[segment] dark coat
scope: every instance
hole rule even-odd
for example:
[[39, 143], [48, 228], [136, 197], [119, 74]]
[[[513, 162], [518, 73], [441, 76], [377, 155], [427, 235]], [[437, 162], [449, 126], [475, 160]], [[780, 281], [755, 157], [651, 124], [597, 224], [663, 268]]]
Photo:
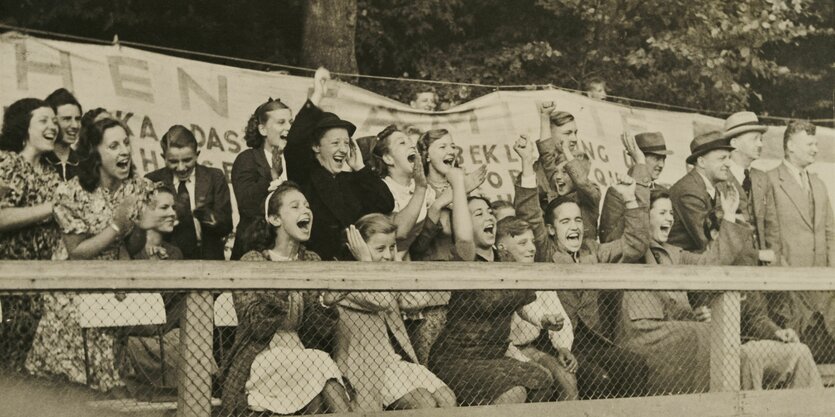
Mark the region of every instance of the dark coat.
[[256, 219], [264, 216], [264, 203], [272, 178], [270, 167], [262, 148], [250, 148], [238, 154], [233, 164], [231, 175], [232, 184], [236, 199], [239, 216], [239, 221], [236, 227], [236, 236], [231, 258], [238, 261], [247, 249], [243, 236], [247, 229]]
[[391, 213], [394, 208], [394, 198], [385, 183], [367, 166], [356, 172], [342, 172], [332, 175], [317, 161], [311, 147], [316, 134], [315, 126], [323, 112], [308, 100], [298, 114], [289, 132], [285, 155], [288, 179], [300, 185], [310, 205], [314, 218], [310, 239], [307, 243], [307, 247], [321, 256], [323, 260], [334, 260], [341, 251], [344, 230], [364, 215], [372, 213]]
[[707, 191], [704, 178], [694, 168], [672, 186], [670, 192], [674, 215], [674, 223], [669, 234], [668, 243], [690, 252], [700, 252], [706, 249], [709, 238], [705, 233], [706, 224], [708, 223], [711, 212], [721, 211], [714, 203]]
[[[624, 226], [624, 203], [621, 195], [610, 188], [607, 191], [603, 201], [598, 230], [600, 243], [607, 243], [622, 237]], [[632, 177], [636, 182], [644, 184], [649, 184], [649, 190], [668, 190], [667, 186], [656, 183], [652, 183], [651, 177], [648, 170], [635, 170], [640, 165], [634, 165], [628, 170], [628, 175]]]
[[[224, 239], [232, 230], [232, 211], [229, 187], [224, 174], [220, 169], [208, 167], [198, 164], [195, 168], [195, 203], [212, 212], [217, 222], [213, 227], [201, 222], [202, 242], [197, 242], [189, 235], [192, 229], [186, 227], [187, 223], [195, 220], [190, 213], [182, 213], [178, 211], [179, 224], [175, 227], [172, 233], [166, 236], [166, 240], [176, 246], [181, 250], [184, 259], [201, 260], [224, 260]], [[174, 186], [173, 171], [166, 167], [147, 174], [147, 178], [156, 182], [162, 182], [176, 194], [176, 190]]]

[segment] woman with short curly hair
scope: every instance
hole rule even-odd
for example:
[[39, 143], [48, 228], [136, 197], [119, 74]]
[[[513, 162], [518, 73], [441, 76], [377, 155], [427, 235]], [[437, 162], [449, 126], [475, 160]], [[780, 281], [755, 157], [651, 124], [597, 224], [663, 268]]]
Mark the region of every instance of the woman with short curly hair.
[[[42, 162], [42, 156], [53, 149], [58, 133], [54, 112], [46, 102], [32, 98], [25, 98], [12, 103], [5, 112], [0, 140], [0, 260], [50, 260], [60, 241], [60, 235], [57, 225], [52, 219], [53, 199], [52, 193], [60, 180], [54, 170]], [[12, 319], [0, 328], [0, 340], [7, 341], [0, 344], [0, 356], [6, 359], [5, 367], [20, 368], [30, 345], [39, 316], [39, 296], [2, 296], [2, 312]]]

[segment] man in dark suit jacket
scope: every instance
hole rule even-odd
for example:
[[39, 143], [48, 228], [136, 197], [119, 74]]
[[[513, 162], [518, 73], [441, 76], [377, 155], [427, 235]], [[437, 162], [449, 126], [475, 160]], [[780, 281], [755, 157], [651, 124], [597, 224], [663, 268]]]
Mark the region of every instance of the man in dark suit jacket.
[[224, 260], [224, 238], [232, 231], [232, 212], [229, 188], [224, 174], [221, 170], [200, 165], [197, 160], [199, 154], [197, 141], [191, 131], [180, 125], [175, 125], [160, 139], [166, 167], [147, 174], [148, 179], [166, 184], [176, 196], [176, 208], [179, 222], [167, 239], [181, 250], [185, 259]]
[[711, 238], [711, 232], [717, 230], [721, 217], [721, 210], [717, 204], [719, 191], [716, 186], [729, 178], [730, 154], [733, 149], [727, 139], [723, 138], [720, 132], [711, 132], [695, 137], [690, 146], [691, 154], [685, 161], [695, 167], [671, 187], [670, 192], [674, 213], [674, 223], [669, 234], [668, 243], [692, 252], [702, 252]]

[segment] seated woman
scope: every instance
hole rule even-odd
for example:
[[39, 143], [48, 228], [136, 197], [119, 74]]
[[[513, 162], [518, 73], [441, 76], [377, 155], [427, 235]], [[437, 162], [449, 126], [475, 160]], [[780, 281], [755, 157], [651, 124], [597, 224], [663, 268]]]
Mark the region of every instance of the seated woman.
[[[429, 360], [430, 368], [454, 389], [462, 405], [502, 404], [545, 401], [551, 399], [554, 393], [553, 380], [548, 371], [542, 366], [507, 356], [512, 316], [517, 312], [525, 319], [545, 328], [558, 329], [561, 325], [557, 317], [549, 315], [531, 316], [524, 307], [537, 299], [533, 290], [478, 291], [453, 291], [449, 303], [446, 325], [432, 348]], [[508, 251], [499, 252], [493, 251], [495, 221], [488, 201], [479, 197], [471, 197], [468, 206], [471, 213], [477, 254], [476, 259], [480, 261], [516, 261]]]
[[[284, 414], [301, 412], [314, 414], [329, 410], [335, 412], [350, 412], [351, 408], [339, 369], [332, 359], [323, 351], [305, 348], [297, 332], [304, 314], [306, 304], [320, 302], [317, 294], [294, 291], [270, 290], [233, 292], [233, 298], [239, 323], [234, 344], [224, 360], [222, 371], [222, 401], [225, 415], [240, 415], [251, 411]], [[306, 198], [294, 183], [285, 182], [269, 193], [264, 203], [266, 216], [255, 220], [244, 235], [249, 251], [242, 257], [241, 261], [320, 261], [319, 255], [305, 249], [304, 244], [310, 237], [314, 218]]]
[[[60, 184], [56, 189], [54, 215], [63, 233], [63, 239], [70, 259], [109, 260], [129, 259], [126, 238], [136, 225], [145, 230], [146, 225], [138, 225], [141, 198], [150, 190], [152, 183], [134, 173], [131, 157], [131, 143], [125, 126], [117, 120], [104, 119], [82, 128], [77, 150], [79, 157], [78, 175], [71, 180]], [[103, 392], [125, 387], [118, 361], [126, 342], [121, 333], [109, 328], [94, 328], [87, 331], [87, 347], [89, 355], [89, 380], [85, 370], [85, 349], [80, 322], [79, 309], [85, 294], [67, 293], [52, 293], [44, 295], [44, 311], [26, 365], [27, 370], [36, 375], [49, 374], [66, 376], [70, 381], [82, 383]]]
[[[620, 324], [617, 330], [617, 340], [627, 348], [643, 356], [649, 368], [648, 391], [655, 394], [672, 393], [703, 392], [709, 388], [709, 331], [710, 309], [705, 306], [693, 309], [688, 299], [688, 293], [683, 291], [625, 291], [622, 298]], [[651, 236], [650, 247], [643, 259], [645, 264], [730, 265], [746, 250], [753, 251], [752, 235], [748, 226], [735, 223], [735, 215], [740, 199], [735, 191], [721, 194], [720, 201], [724, 215], [718, 235], [708, 246], [707, 250], [700, 254], [689, 252], [666, 243], [673, 222], [672, 205], [669, 194], [663, 190], [655, 190], [651, 193], [649, 223]]]
[[[178, 365], [180, 361], [179, 348], [180, 335], [178, 329], [183, 312], [184, 300], [181, 294], [169, 292], [161, 294], [165, 303], [166, 323], [161, 326], [139, 326], [128, 329], [127, 352], [126, 358], [129, 362], [131, 371], [124, 379], [132, 395], [139, 398], [158, 395], [176, 395]], [[175, 200], [174, 192], [161, 183], [157, 183], [144, 199], [144, 207], [141, 214], [142, 222], [147, 224], [149, 228], [145, 232], [145, 245], [136, 253], [132, 254], [133, 260], [183, 260], [183, 255], [180, 249], [164, 240], [164, 235], [171, 233], [177, 223], [177, 216], [174, 210]], [[162, 334], [161, 340], [157, 334]]]
[[[402, 298], [395, 292], [349, 292], [340, 297], [326, 296], [327, 303], [337, 303], [339, 314], [337, 344], [334, 355], [340, 368], [356, 389], [357, 409], [364, 411], [372, 411], [384, 409], [405, 409], [451, 407], [456, 405], [455, 395], [441, 380], [418, 362], [401, 317]], [[388, 262], [397, 260], [396, 232], [397, 226], [383, 214], [369, 214], [360, 219], [347, 230], [348, 246], [355, 259], [365, 262]]]
[[[428, 207], [425, 221], [410, 248], [410, 259], [417, 261], [472, 261], [475, 257], [469, 213], [466, 206], [467, 194], [482, 184], [486, 177], [486, 166], [482, 166], [466, 175], [457, 165], [457, 148], [450, 133], [445, 129], [432, 129], [421, 135], [417, 143], [418, 154], [423, 167], [428, 185], [427, 195], [435, 194], [436, 198]], [[427, 364], [431, 348], [440, 333], [446, 319], [446, 305], [449, 299], [449, 292], [424, 293], [424, 298], [429, 298], [425, 304], [425, 308], [418, 311], [409, 311], [406, 323], [409, 334], [421, 363]]]

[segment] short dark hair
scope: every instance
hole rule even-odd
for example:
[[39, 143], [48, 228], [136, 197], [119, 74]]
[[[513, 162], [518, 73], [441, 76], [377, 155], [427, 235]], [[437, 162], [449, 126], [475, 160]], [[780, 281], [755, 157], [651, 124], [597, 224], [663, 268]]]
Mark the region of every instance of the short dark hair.
[[[78, 177], [80, 184], [85, 191], [92, 192], [99, 186], [101, 179], [99, 169], [101, 165], [101, 157], [96, 147], [102, 143], [104, 133], [109, 129], [118, 127], [124, 129], [126, 133], [128, 130], [122, 122], [118, 120], [109, 118], [105, 118], [82, 128], [80, 132], [78, 144], [76, 151], [79, 158], [78, 173]], [[129, 176], [133, 176], [135, 167], [131, 164]]]
[[558, 111], [552, 113], [549, 117], [551, 125], [557, 126], [561, 126], [571, 122], [575, 120], [575, 117], [571, 113], [563, 111]]
[[245, 134], [244, 138], [247, 146], [251, 148], [260, 148], [264, 143], [266, 137], [259, 132], [259, 125], [268, 122], [268, 113], [275, 110], [284, 109], [288, 109], [290, 108], [279, 99], [275, 99], [269, 98], [267, 101], [258, 106], [249, 119], [245, 129]]
[[8, 151], [18, 153], [23, 150], [28, 139], [28, 134], [33, 112], [40, 108], [52, 108], [47, 102], [36, 98], [24, 98], [14, 102], [6, 109], [3, 119], [2, 131], [0, 131], [0, 150]]
[[59, 88], [46, 97], [45, 101], [57, 112], [58, 108], [61, 106], [69, 104], [74, 105], [79, 109], [79, 113], [83, 114], [82, 106], [80, 104], [71, 92], [64, 88]]
[[467, 202], [477, 201], [478, 200], [484, 202], [487, 206], [487, 207], [492, 209], [492, 204], [490, 200], [486, 197], [482, 195], [472, 195], [467, 197]]
[[164, 155], [169, 148], [183, 148], [190, 147], [196, 152], [198, 149], [198, 143], [196, 138], [193, 133], [187, 128], [181, 125], [174, 125], [163, 135], [160, 141], [161, 148]]
[[655, 202], [660, 199], [670, 199], [671, 201], [671, 196], [668, 190], [662, 189], [655, 189], [650, 191], [650, 208], [652, 208]]
[[568, 203], [572, 203], [577, 204], [575, 196], [568, 194], [570, 195], [565, 195], [559, 196], [550, 201], [547, 206], [544, 213], [544, 221], [548, 224], [553, 224], [556, 218], [556, 214], [555, 213], [558, 207]]
[[107, 109], [100, 107], [86, 111], [88, 112], [84, 113], [81, 119], [81, 130], [83, 130], [86, 126], [90, 126], [94, 123], [96, 118], [103, 113], [108, 113]]
[[495, 211], [506, 208], [515, 209], [515, 208], [512, 202], [504, 200], [499, 199], [494, 201], [490, 204], [491, 209]]
[[513, 237], [518, 236], [528, 231], [532, 231], [531, 225], [525, 221], [515, 216], [509, 216], [498, 221], [496, 227], [496, 241], [498, 241], [504, 237], [507, 236]]
[[787, 149], [787, 145], [792, 136], [800, 132], [805, 132], [809, 135], [816, 135], [816, 126], [808, 121], [802, 120], [792, 120], [788, 122], [785, 130], [783, 140], [783, 145], [784, 153]]

